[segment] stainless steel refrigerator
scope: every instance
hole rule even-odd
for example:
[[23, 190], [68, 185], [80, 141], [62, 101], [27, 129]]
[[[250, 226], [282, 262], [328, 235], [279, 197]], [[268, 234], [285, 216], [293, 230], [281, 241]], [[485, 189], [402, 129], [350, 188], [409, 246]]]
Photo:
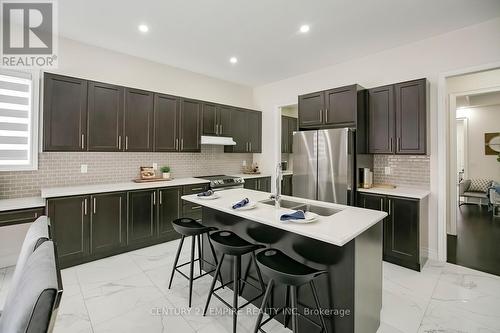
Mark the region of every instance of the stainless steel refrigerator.
[[355, 194], [357, 186], [357, 164], [360, 163], [359, 167], [370, 166], [370, 159], [359, 159], [356, 150], [356, 130], [347, 128], [293, 132], [293, 145], [294, 149], [293, 158], [293, 196], [342, 204], [353, 204], [355, 200]]

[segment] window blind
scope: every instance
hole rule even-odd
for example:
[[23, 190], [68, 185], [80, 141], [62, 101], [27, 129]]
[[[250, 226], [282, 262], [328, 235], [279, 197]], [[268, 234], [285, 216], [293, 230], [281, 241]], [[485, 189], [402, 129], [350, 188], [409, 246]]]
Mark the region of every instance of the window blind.
[[31, 75], [26, 73], [8, 73], [0, 72], [0, 166], [23, 166], [30, 165], [31, 161], [31, 156], [32, 124], [31, 120], [32, 114], [32, 82]]

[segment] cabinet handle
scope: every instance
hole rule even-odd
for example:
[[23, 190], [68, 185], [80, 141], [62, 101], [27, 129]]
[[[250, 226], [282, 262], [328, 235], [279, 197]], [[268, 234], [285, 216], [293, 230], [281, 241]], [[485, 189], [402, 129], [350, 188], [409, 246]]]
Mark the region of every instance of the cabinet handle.
[[118, 138], [118, 149], [121, 150], [121, 143], [122, 139], [121, 138], [121, 134]]
[[202, 208], [202, 206], [192, 206], [191, 209], [194, 210]]
[[223, 127], [221, 123], [219, 126], [219, 135], [222, 135], [223, 133]]
[[125, 136], [125, 150], [128, 150], [128, 136]]
[[85, 143], [84, 145], [85, 139], [85, 134], [82, 133], [81, 136], [81, 146], [82, 150], [85, 149]]
[[388, 214], [391, 215], [391, 199], [389, 199], [388, 202]]
[[86, 217], [87, 213], [87, 198], [85, 198], [84, 201], [84, 214]]
[[156, 192], [157, 191], [153, 192], [153, 205], [156, 205]]
[[380, 210], [383, 211], [383, 198], [380, 198]]
[[160, 189], [159, 194], [159, 205], [162, 205], [162, 192]]
[[363, 208], [366, 208], [366, 198], [363, 198]]
[[191, 189], [192, 192], [199, 191], [201, 191], [205, 189], [202, 187], [197, 187], [199, 188], [195, 188]]
[[183, 149], [183, 138], [181, 138], [181, 152]]
[[178, 138], [176, 138], [175, 143], [175, 149], [177, 152], [178, 148]]
[[325, 123], [328, 123], [328, 110], [326, 107], [324, 111], [325, 117]]
[[319, 111], [320, 121], [321, 124], [323, 121], [323, 111], [321, 108]]
[[214, 126], [215, 130], [215, 134], [218, 135], [218, 124], [215, 123]]
[[93, 201], [93, 213], [95, 216], [96, 212], [96, 199], [94, 196]]
[[253, 151], [252, 150], [252, 142], [249, 142], [249, 152]]

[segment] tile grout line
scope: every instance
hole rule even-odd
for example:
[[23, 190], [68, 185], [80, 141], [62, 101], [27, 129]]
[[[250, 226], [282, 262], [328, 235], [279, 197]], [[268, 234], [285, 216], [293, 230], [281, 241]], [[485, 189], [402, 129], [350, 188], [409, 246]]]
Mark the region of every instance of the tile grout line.
[[[76, 270], [75, 268], [75, 273], [76, 277], [83, 303], [84, 304], [87, 315], [90, 325], [92, 332], [93, 333], [94, 333], [94, 326], [90, 317], [90, 315], [88, 309], [87, 304], [84, 297], [82, 287], [80, 281], [80, 279], [77, 268]], [[78, 267], [79, 265], [75, 266]]]
[[422, 326], [423, 322], [426, 317], [427, 311], [429, 308], [430, 304], [433, 299], [434, 294], [441, 279], [442, 278], [443, 270], [445, 266], [443, 266], [443, 267], [440, 271], [439, 276], [436, 280], [431, 296], [428, 302], [421, 320], [420, 319], [420, 324], [418, 330], [419, 331]]

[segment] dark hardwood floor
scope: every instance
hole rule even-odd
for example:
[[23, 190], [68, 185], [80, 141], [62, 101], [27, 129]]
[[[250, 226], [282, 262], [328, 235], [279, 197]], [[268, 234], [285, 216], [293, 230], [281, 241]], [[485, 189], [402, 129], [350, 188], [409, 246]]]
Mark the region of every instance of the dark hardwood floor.
[[457, 237], [447, 235], [448, 244], [447, 248], [448, 256], [448, 262], [500, 276], [500, 218], [493, 218], [492, 212], [488, 210], [486, 206], [479, 207], [478, 205], [462, 205], [457, 212]]

